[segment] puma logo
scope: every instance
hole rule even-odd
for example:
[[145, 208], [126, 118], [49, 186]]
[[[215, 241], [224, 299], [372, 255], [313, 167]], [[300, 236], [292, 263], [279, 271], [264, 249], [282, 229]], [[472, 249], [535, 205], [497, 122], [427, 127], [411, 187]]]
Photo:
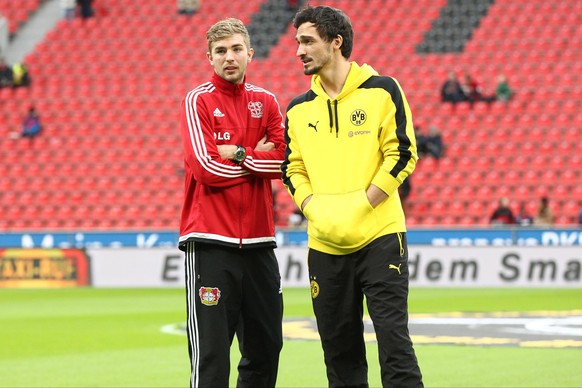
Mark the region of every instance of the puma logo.
[[308, 122], [308, 127], [311, 128], [313, 128], [317, 133], [317, 126], [319, 122], [318, 120], [315, 124], [309, 123]]
[[391, 269], [395, 269], [399, 274], [400, 275], [401, 275], [401, 271], [400, 266], [401, 268], [401, 262], [398, 266], [392, 265], [394, 264], [389, 264], [388, 268]]

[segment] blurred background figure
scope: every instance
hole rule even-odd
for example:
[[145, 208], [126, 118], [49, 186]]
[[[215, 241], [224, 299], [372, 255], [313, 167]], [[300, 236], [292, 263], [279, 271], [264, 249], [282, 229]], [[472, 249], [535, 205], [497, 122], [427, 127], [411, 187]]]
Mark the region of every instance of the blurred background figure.
[[425, 139], [426, 149], [428, 154], [436, 159], [440, 159], [444, 152], [445, 147], [443, 142], [442, 135], [440, 131], [435, 125], [429, 127], [429, 132]]
[[13, 85], [14, 80], [12, 67], [8, 65], [4, 58], [0, 58], [0, 88], [3, 88], [12, 87]]
[[177, 6], [178, 14], [185, 15], [192, 15], [197, 12], [201, 5], [201, 1], [199, 0], [177, 0]]
[[13, 80], [13, 87], [25, 87], [30, 86], [31, 80], [28, 67], [25, 63], [18, 62], [12, 66]]
[[22, 125], [21, 136], [24, 138], [29, 138], [31, 143], [35, 137], [39, 135], [42, 129], [42, 124], [41, 126], [40, 118], [34, 106], [30, 106], [28, 113], [25, 117]]
[[63, 18], [66, 20], [71, 20], [75, 18], [77, 3], [76, 5], [76, 0], [60, 0], [60, 3], [62, 11]]
[[489, 103], [493, 102], [497, 98], [493, 95], [489, 95], [484, 93], [482, 88], [478, 81], [470, 73], [466, 72], [461, 83], [461, 86], [465, 95], [471, 106], [473, 106], [475, 102], [482, 101]]
[[550, 226], [554, 224], [554, 217], [552, 209], [549, 206], [549, 198], [545, 196], [540, 199], [538, 210], [534, 220], [535, 225], [544, 226]]
[[515, 224], [515, 218], [513, 212], [509, 206], [509, 201], [507, 197], [502, 197], [499, 201], [498, 207], [495, 209], [490, 218], [490, 223], [493, 225], [508, 225]]
[[85, 19], [93, 17], [95, 13], [94, 14], [93, 4], [93, 0], [77, 0], [77, 3], [80, 7], [80, 14], [83, 19]]
[[522, 201], [520, 204], [518, 212], [515, 218], [515, 223], [521, 226], [531, 226], [533, 223], [533, 218], [527, 210], [526, 205], [526, 203]]
[[498, 77], [496, 88], [496, 100], [506, 103], [510, 100], [513, 94], [513, 90], [510, 87], [506, 76], [502, 74]]
[[450, 102], [454, 104], [459, 103], [457, 102], [467, 101], [467, 97], [460, 83], [457, 78], [456, 73], [452, 71], [448, 73], [448, 77], [442, 86], [441, 91], [441, 101], [446, 102]]

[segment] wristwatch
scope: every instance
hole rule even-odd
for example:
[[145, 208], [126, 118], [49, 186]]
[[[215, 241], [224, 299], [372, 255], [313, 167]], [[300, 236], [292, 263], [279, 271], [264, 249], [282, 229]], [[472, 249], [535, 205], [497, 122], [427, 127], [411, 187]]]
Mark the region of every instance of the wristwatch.
[[238, 164], [242, 163], [244, 160], [246, 156], [246, 151], [245, 147], [241, 146], [242, 145], [237, 145], [237, 148], [235, 152], [234, 153], [233, 161]]

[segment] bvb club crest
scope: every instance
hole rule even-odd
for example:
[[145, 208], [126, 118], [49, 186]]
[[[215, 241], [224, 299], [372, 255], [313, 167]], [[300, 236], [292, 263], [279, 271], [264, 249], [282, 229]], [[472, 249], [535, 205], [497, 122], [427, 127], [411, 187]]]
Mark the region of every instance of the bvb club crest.
[[356, 126], [360, 126], [364, 124], [367, 120], [367, 116], [364, 110], [360, 109], [357, 109], [351, 113], [350, 118], [351, 123]]
[[316, 299], [319, 294], [319, 290], [320, 291], [318, 283], [314, 280], [311, 280], [310, 284], [311, 292], [312, 299]]
[[209, 306], [212, 306], [217, 305], [221, 295], [221, 291], [218, 288], [214, 287], [201, 287], [199, 290], [199, 294], [202, 304]]
[[262, 102], [256, 102], [250, 101], [248, 104], [248, 108], [253, 118], [261, 118], [263, 115], [263, 106]]

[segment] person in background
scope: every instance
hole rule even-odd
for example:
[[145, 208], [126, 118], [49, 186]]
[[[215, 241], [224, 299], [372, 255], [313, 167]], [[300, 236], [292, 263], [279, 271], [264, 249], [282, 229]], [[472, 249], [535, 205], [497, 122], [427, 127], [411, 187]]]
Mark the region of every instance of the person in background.
[[28, 66], [24, 63], [16, 63], [12, 66], [13, 76], [13, 87], [27, 87], [31, 85], [31, 80], [29, 71]]
[[515, 218], [513, 212], [509, 206], [509, 199], [503, 196], [499, 201], [498, 207], [495, 209], [490, 218], [490, 223], [494, 225], [510, 225], [515, 224]]
[[23, 121], [22, 126], [21, 133], [21, 137], [25, 138], [29, 138], [31, 144], [33, 139], [41, 133], [42, 127], [39, 114], [37, 112], [35, 107], [31, 106], [28, 111], [28, 112]]
[[274, 250], [276, 246], [273, 208], [272, 179], [280, 179], [285, 147], [283, 119], [277, 100], [271, 92], [247, 82], [246, 71], [254, 52], [247, 29], [239, 19], [229, 18], [215, 23], [206, 33], [208, 47], [207, 58], [214, 71], [210, 79], [188, 93], [181, 104], [180, 124], [184, 151], [185, 194], [180, 226], [179, 247], [185, 254], [187, 310], [187, 332], [191, 365], [191, 387], [229, 387], [230, 349], [236, 332], [241, 355], [238, 367], [238, 387], [275, 387], [282, 344], [282, 326], [283, 303], [280, 272]]
[[498, 77], [496, 88], [496, 100], [506, 103], [510, 100], [513, 95], [513, 91], [510, 87], [506, 76], [502, 74]]
[[62, 9], [63, 18], [66, 20], [71, 20], [75, 18], [76, 10], [76, 0], [60, 0], [61, 9]]
[[80, 7], [80, 14], [83, 19], [92, 18], [95, 14], [93, 6], [93, 0], [77, 0], [77, 3]]
[[515, 217], [515, 223], [521, 226], [530, 226], [532, 225], [534, 220], [527, 210], [525, 202], [521, 202], [519, 208], [517, 215]]
[[417, 152], [418, 156], [422, 158], [423, 157], [428, 154], [427, 143], [427, 135], [424, 134], [421, 125], [415, 124], [414, 128], [415, 132], [415, 136], [417, 148]]
[[296, 14], [293, 21], [298, 45], [296, 56], [302, 63], [304, 74], [312, 76], [310, 90], [292, 100], [288, 107], [285, 121], [287, 149], [282, 167], [283, 181], [296, 204], [308, 220], [308, 264], [312, 302], [323, 349], [329, 386], [367, 387], [368, 372], [362, 322], [364, 297], [374, 326], [378, 344], [382, 383], [386, 387], [423, 387], [422, 377], [408, 329], [408, 288], [409, 284], [408, 255], [405, 220], [398, 189], [414, 169], [418, 158], [410, 109], [399, 83], [392, 77], [380, 76], [371, 66], [350, 61], [354, 35], [350, 20], [344, 12], [332, 7], [307, 5]]
[[441, 88], [441, 102], [450, 102], [454, 104], [464, 101], [468, 99], [462, 87], [460, 82], [458, 81], [456, 73], [452, 71], [449, 71], [447, 80], [444, 83]]
[[177, 0], [177, 6], [178, 14], [191, 16], [197, 12], [201, 5], [201, 1], [199, 0]]
[[473, 76], [467, 72], [466, 72], [463, 77], [461, 82], [461, 86], [463, 90], [463, 92], [470, 104], [472, 104], [477, 101], [480, 101], [482, 97], [481, 89], [479, 84]]
[[550, 226], [554, 224], [554, 217], [552, 209], [549, 206], [549, 198], [545, 196], [540, 199], [539, 206], [536, 215], [534, 219], [534, 224], [537, 226]]
[[489, 104], [493, 102], [497, 96], [485, 94], [482, 89], [480, 85], [475, 78], [470, 73], [466, 72], [461, 83], [461, 87], [463, 88], [464, 94], [472, 107], [475, 102], [482, 101], [486, 102]]
[[3, 58], [0, 58], [0, 88], [6, 88], [13, 87], [14, 81], [13, 71], [11, 66], [9, 66]]
[[425, 145], [427, 153], [437, 160], [438, 160], [443, 156], [444, 150], [444, 145], [441, 133], [437, 127], [433, 125], [429, 127], [429, 131], [425, 139]]

